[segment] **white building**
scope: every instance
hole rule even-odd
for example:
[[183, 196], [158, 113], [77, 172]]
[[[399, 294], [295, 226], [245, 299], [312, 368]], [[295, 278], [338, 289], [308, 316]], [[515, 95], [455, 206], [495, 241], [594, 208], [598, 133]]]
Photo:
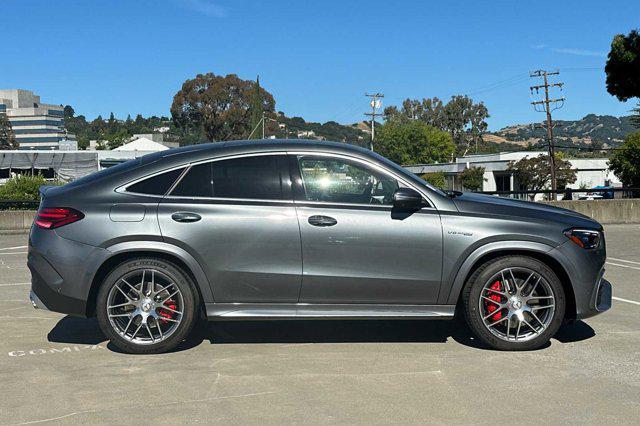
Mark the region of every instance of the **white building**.
[[[507, 169], [510, 161], [517, 161], [526, 157], [536, 157], [542, 154], [546, 155], [547, 151], [523, 151], [519, 152], [507, 152], [492, 154], [484, 154], [470, 155], [458, 158], [454, 163], [444, 163], [409, 165], [404, 167], [418, 175], [434, 172], [444, 172], [447, 189], [464, 190], [459, 178], [459, 174], [468, 167], [485, 167], [484, 180], [482, 191], [517, 191], [521, 189], [516, 177]], [[612, 186], [617, 187], [621, 186], [621, 181], [608, 169], [607, 158], [566, 158], [577, 171], [577, 178], [575, 183], [568, 186], [573, 189], [586, 188], [593, 188], [597, 186]]]
[[11, 123], [15, 137], [19, 145], [19, 149], [61, 149], [77, 149], [77, 143], [74, 135], [65, 133], [63, 122], [63, 106], [40, 103], [40, 97], [27, 90], [11, 89], [9, 90], [0, 90], [0, 113], [5, 113]]

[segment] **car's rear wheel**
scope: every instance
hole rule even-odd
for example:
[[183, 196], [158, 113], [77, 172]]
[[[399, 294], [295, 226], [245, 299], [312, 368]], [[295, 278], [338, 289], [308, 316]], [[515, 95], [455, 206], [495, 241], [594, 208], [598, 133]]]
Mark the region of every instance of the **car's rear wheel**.
[[560, 327], [564, 318], [565, 306], [565, 296], [563, 287], [556, 274], [544, 263], [536, 259], [524, 256], [506, 256], [491, 260], [476, 270], [469, 279], [463, 293], [463, 304], [466, 321], [476, 337], [492, 348], [503, 350], [531, 350], [544, 346]]
[[115, 346], [126, 352], [143, 354], [160, 353], [172, 350], [189, 335], [197, 319], [198, 294], [188, 276], [177, 266], [164, 260], [149, 258], [140, 258], [125, 262], [114, 268], [104, 281], [98, 292], [96, 308], [98, 320], [102, 330]]

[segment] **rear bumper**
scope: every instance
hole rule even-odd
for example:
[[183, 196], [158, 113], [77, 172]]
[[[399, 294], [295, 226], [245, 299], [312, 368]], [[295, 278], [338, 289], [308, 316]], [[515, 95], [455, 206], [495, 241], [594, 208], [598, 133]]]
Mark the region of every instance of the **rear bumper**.
[[35, 308], [44, 309], [56, 312], [78, 316], [87, 316], [87, 303], [94, 274], [98, 267], [108, 256], [108, 252], [102, 249], [77, 242], [60, 237], [54, 230], [48, 230], [33, 228], [30, 235], [27, 265], [31, 273], [31, 290], [30, 299]]

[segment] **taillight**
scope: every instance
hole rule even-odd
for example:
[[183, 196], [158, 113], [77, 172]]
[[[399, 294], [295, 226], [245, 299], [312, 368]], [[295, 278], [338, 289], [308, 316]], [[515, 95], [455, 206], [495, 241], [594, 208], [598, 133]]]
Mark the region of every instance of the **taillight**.
[[46, 229], [53, 229], [78, 221], [84, 218], [84, 214], [72, 208], [59, 208], [56, 207], [52, 208], [42, 208], [37, 213], [34, 222], [36, 226]]

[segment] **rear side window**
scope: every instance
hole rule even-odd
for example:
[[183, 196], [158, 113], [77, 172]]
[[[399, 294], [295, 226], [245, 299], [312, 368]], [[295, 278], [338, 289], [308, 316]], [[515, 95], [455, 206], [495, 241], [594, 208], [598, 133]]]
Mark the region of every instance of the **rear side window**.
[[256, 156], [217, 161], [196, 165], [191, 168], [178, 184], [171, 194], [175, 196], [228, 198], [243, 199], [283, 199], [283, 185], [286, 179], [288, 183], [288, 175], [285, 177], [281, 176], [281, 166], [285, 165], [286, 157], [274, 155]]
[[172, 170], [143, 180], [127, 187], [127, 192], [132, 192], [141, 194], [156, 195], [164, 195], [170, 188], [185, 168]]
[[270, 199], [281, 199], [283, 194], [282, 187], [282, 181], [279, 170], [278, 159], [283, 157], [271, 155], [267, 156], [254, 156], [213, 162], [213, 191], [214, 197], [225, 198]]
[[212, 173], [211, 163], [205, 163], [193, 166], [184, 176], [172, 192], [171, 195], [177, 196], [200, 197], [212, 197], [213, 194], [212, 179], [211, 171]]

